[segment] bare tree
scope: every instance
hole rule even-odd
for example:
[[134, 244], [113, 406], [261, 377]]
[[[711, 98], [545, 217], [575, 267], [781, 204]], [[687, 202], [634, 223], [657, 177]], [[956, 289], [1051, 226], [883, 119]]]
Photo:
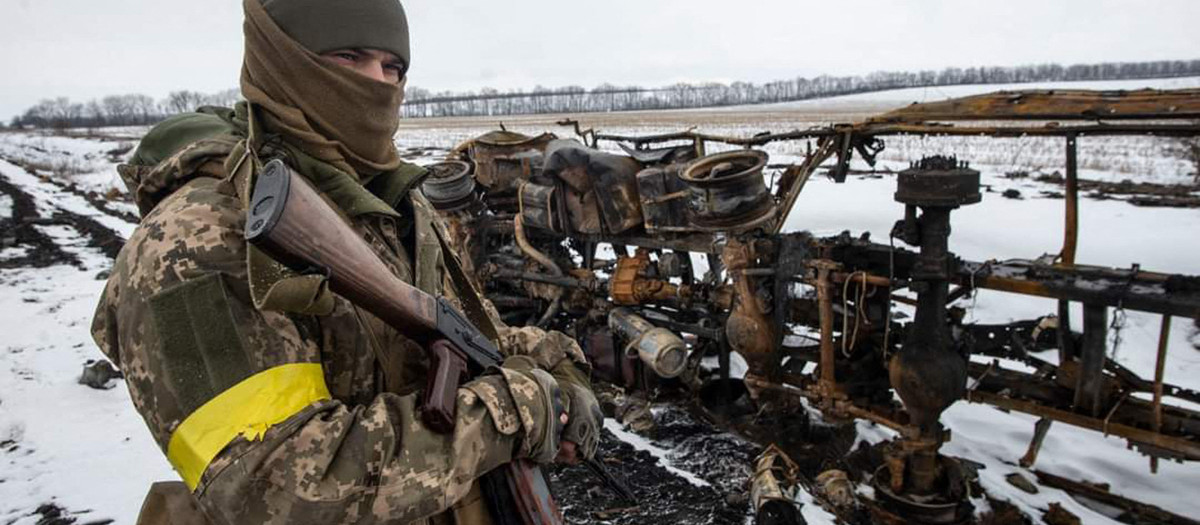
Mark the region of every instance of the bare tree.
[[170, 92], [164, 102], [164, 108], [168, 113], [175, 114], [190, 112], [207, 103], [207, 96], [198, 92], [185, 90]]
[[85, 125], [90, 129], [101, 127], [107, 124], [105, 113], [100, 102], [93, 99], [84, 105], [83, 109]]
[[[953, 67], [938, 71], [900, 72], [879, 71], [859, 76], [822, 76], [774, 81], [762, 84], [735, 82], [729, 85], [713, 82], [699, 84], [681, 83], [659, 88], [602, 84], [590, 90], [577, 86], [550, 88], [539, 85], [530, 91], [482, 89], [478, 92], [434, 92], [415, 86], [408, 87], [402, 113], [405, 117], [422, 117], [637, 110], [700, 107], [792, 101], [898, 88], [983, 83], [1125, 79], [1200, 75], [1200, 60], [1126, 63], [1080, 64], [1071, 65], [1041, 64], [1012, 67]], [[72, 104], [65, 98], [43, 100], [20, 116], [20, 124], [29, 126], [48, 127], [148, 124], [164, 119], [166, 115], [190, 112], [203, 105], [231, 106], [241, 99], [237, 88], [209, 94], [186, 90], [172, 92], [159, 103], [145, 95], [118, 95], [83, 104]]]
[[137, 124], [148, 124], [153, 122], [159, 118], [161, 114], [153, 98], [143, 94], [135, 94], [131, 95], [127, 95], [129, 103]]
[[222, 107], [231, 107], [242, 99], [240, 89], [236, 88], [232, 88], [209, 95], [205, 98], [205, 104]]

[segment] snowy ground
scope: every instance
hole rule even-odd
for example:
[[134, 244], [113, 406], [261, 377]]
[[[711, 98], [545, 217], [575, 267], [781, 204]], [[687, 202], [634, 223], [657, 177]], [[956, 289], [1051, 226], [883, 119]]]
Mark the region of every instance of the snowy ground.
[[[34, 510], [51, 502], [88, 522], [107, 519], [132, 524], [150, 481], [174, 477], [130, 403], [123, 383], [102, 392], [75, 383], [84, 361], [101, 358], [87, 331], [108, 259], [70, 227], [37, 226], [80, 264], [0, 270], [0, 382], [0, 524], [35, 524], [42, 516]], [[922, 154], [955, 153], [983, 172], [983, 183], [991, 188], [982, 202], [953, 212], [951, 249], [966, 259], [1031, 258], [1058, 251], [1062, 233], [1062, 201], [1040, 195], [1057, 187], [1027, 179], [1007, 179], [1003, 174], [1016, 170], [1051, 172], [1062, 169], [1063, 148], [1060, 139], [1005, 139], [892, 139], [881, 158], [882, 168], [899, 169]], [[120, 214], [136, 212], [132, 205], [117, 200], [103, 212], [81, 194], [123, 188], [113, 166], [141, 129], [121, 129], [116, 139], [67, 138], [25, 133], [0, 133], [0, 177], [34, 198], [41, 218], [67, 212], [88, 217], [124, 237], [134, 226]], [[1200, 228], [1200, 209], [1138, 208], [1119, 200], [1083, 200], [1078, 262], [1200, 275], [1200, 248], [1194, 240]], [[1111, 484], [1113, 491], [1190, 517], [1200, 516], [1200, 501], [1193, 495], [1200, 482], [1200, 465], [1162, 463], [1158, 475], [1150, 475], [1146, 458], [1125, 449], [1124, 442], [1056, 423], [1047, 438], [1036, 468], [1067, 477]], [[1012, 502], [1037, 522], [1051, 502], [1059, 502], [1088, 523], [1116, 523], [1047, 486], [1034, 496], [1012, 488], [1003, 478], [1014, 471], [1034, 476], [1016, 465], [1032, 434], [1034, 418], [961, 402], [948, 411], [943, 420], [955, 435], [944, 451], [985, 464], [981, 482], [992, 497]], [[843, 185], [816, 177], [809, 183], [788, 220], [788, 228], [831, 234], [847, 229], [883, 240], [903, 209], [892, 200], [893, 177], [852, 177]], [[1081, 176], [1094, 179], [1184, 182], [1190, 179], [1190, 166], [1165, 155], [1166, 140], [1138, 137], [1080, 140]], [[841, 115], [858, 115], [864, 107], [839, 100], [826, 106], [810, 101], [777, 112], [725, 111], [706, 132], [740, 135], [807, 127]], [[445, 148], [495, 127], [496, 119], [407, 120], [396, 142], [419, 162], [430, 162], [438, 152], [412, 148]], [[1145, 377], [1152, 374], [1159, 318], [1129, 311], [1114, 358]], [[975, 322], [998, 322], [1031, 318], [1054, 312], [1054, 302], [999, 293], [983, 293], [963, 302]], [[667, 112], [649, 117], [639, 114], [578, 117], [585, 123], [602, 122], [602, 131], [637, 134], [677, 130], [708, 121], [713, 112]], [[1200, 388], [1200, 337], [1191, 321], [1175, 320], [1166, 379], [1187, 388]], [[636, 436], [610, 421], [605, 424], [616, 437], [653, 456], [693, 487], [720, 482], [690, 471], [686, 449]], [[504, 119], [510, 130], [570, 133], [543, 118]], [[793, 162], [803, 145], [778, 145], [768, 148], [772, 163]], [[1120, 88], [1198, 86], [1198, 78], [1163, 81], [1135, 81]], [[860, 422], [860, 438], [873, 443], [888, 437], [888, 432]], [[863, 96], [871, 102], [906, 100], [912, 93], [896, 92]], [[811, 523], [830, 523], [832, 518], [811, 504], [804, 510]], [[12, 216], [15, 205], [12, 196], [0, 194], [0, 217]], [[0, 262], [17, 257], [30, 248], [0, 246]], [[1021, 200], [1000, 197], [1007, 188], [1021, 191]], [[967, 87], [941, 89], [952, 95], [966, 94]], [[37, 177], [19, 166], [36, 166]]]
[[[86, 236], [65, 225], [36, 226], [79, 261], [79, 266], [60, 264], [44, 268], [0, 269], [0, 333], [4, 334], [0, 349], [0, 454], [0, 523], [31, 524], [42, 518], [34, 509], [49, 502], [78, 515], [80, 522], [113, 519], [120, 523], [132, 523], [150, 481], [174, 476], [133, 407], [123, 383], [102, 392], [76, 383], [86, 360], [103, 358], [89, 336], [89, 326], [97, 298], [105, 282], [97, 277], [111, 266], [111, 260], [94, 248], [86, 247]], [[80, 172], [62, 176], [82, 186], [103, 190], [113, 187], [115, 171], [104, 153], [119, 145], [110, 142], [8, 134], [0, 135], [0, 158], [55, 166], [55, 159], [75, 163]], [[7, 160], [0, 160], [0, 176], [34, 198], [39, 218], [48, 218], [63, 212], [87, 216], [127, 238], [135, 225], [98, 211], [83, 198], [31, 174]], [[8, 247], [0, 251], [0, 262], [27, 252], [27, 247]], [[6, 194], [0, 205], [6, 219], [13, 214], [12, 198]]]

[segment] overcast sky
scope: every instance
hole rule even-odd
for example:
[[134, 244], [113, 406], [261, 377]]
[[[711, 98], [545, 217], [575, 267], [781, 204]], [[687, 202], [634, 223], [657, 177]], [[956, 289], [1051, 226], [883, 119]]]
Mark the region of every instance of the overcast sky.
[[[711, 0], [533, 0], [501, 2], [484, 0], [405, 0], [411, 29], [413, 61], [409, 84], [436, 90], [473, 90], [488, 86], [501, 89], [579, 85], [590, 88], [604, 82], [652, 87], [683, 81], [762, 81], [826, 74], [863, 74], [879, 70], [939, 69], [950, 66], [1007, 65], [1200, 58], [1200, 0], [911, 0], [907, 1]], [[159, 98], [178, 88], [211, 93], [236, 86], [242, 51], [240, 0], [0, 0], [0, 119], [6, 121], [43, 98], [63, 95], [80, 101], [112, 94], [143, 93]]]

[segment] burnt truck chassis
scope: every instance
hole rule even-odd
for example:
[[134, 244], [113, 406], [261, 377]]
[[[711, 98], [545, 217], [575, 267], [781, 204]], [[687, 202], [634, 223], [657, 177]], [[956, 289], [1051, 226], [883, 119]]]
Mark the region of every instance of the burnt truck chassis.
[[[1149, 457], [1152, 472], [1161, 460], [1200, 461], [1200, 412], [1168, 403], [1169, 397], [1200, 404], [1200, 393], [1163, 382], [1168, 336], [1173, 317], [1200, 319], [1200, 277], [1077, 264], [1078, 214], [1077, 137], [1104, 135], [1200, 136], [1200, 90], [1108, 92], [1058, 90], [1003, 92], [906, 107], [862, 122], [740, 138], [688, 132], [646, 136], [606, 135], [565, 120], [583, 143], [559, 144], [550, 134], [531, 138], [505, 132], [459, 146], [423, 188], [443, 214], [467, 267], [510, 324], [533, 324], [565, 330], [581, 341], [599, 376], [633, 390], [673, 384], [700, 393], [700, 358], [717, 355], [717, 384], [728, 389], [731, 351], [742, 355], [749, 367], [743, 383], [757, 407], [788, 406], [787, 399], [805, 399], [828, 419], [866, 419], [895, 430], [901, 438], [890, 444], [872, 478], [877, 497], [870, 511], [877, 520], [959, 524], [971, 518], [961, 463], [937, 453], [951, 433], [938, 422], [941, 412], [960, 399], [1038, 416], [1034, 436], [1020, 465], [1031, 468], [1053, 420], [1119, 437]], [[963, 261], [948, 251], [952, 210], [980, 201], [979, 173], [957, 158], [929, 157], [898, 173], [895, 199], [905, 207], [887, 244], [847, 234], [819, 239], [806, 232], [780, 233], [787, 215], [808, 180], [829, 160], [828, 176], [843, 183], [855, 154], [871, 165], [891, 135], [1062, 136], [1066, 155], [1063, 244], [1060, 253], [1031, 260]], [[1155, 378], [1142, 378], [1108, 357], [1109, 308], [1161, 314], [1161, 338], [1157, 353]], [[949, 305], [979, 289], [1057, 299], [1057, 315], [999, 325], [964, 324], [962, 308]], [[762, 185], [766, 154], [753, 149], [776, 141], [809, 141], [803, 162], [785, 167], [771, 190]], [[629, 194], [615, 175], [636, 160], [641, 196]], [[587, 209], [589, 199], [565, 197], [592, 190], [600, 224], [568, 220]], [[601, 142], [615, 143], [628, 154], [614, 160], [596, 150]], [[1070, 327], [1070, 303], [1082, 303], [1083, 326]], [[761, 513], [772, 500], [756, 484], [754, 507]], [[912, 320], [899, 319], [894, 302], [916, 307]], [[707, 259], [709, 271], [701, 277], [693, 270], [693, 254]], [[603, 244], [614, 247], [615, 262], [596, 257]], [[708, 156], [712, 143], [741, 148]], [[616, 224], [633, 214], [645, 224]], [[987, 364], [968, 356], [992, 357]]]

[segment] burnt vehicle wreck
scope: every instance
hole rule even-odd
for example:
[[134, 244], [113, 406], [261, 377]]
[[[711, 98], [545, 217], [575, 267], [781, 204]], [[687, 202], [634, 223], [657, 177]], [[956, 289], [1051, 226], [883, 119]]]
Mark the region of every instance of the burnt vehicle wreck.
[[[1200, 403], [1200, 393], [1163, 382], [1172, 318], [1200, 319], [1200, 277], [1077, 263], [1079, 225], [1076, 138], [1103, 135], [1200, 136], [1200, 90], [1108, 92], [1059, 90], [998, 93], [909, 106], [862, 122], [738, 138], [689, 132], [623, 137], [574, 126], [575, 140], [495, 131], [458, 146], [446, 161], [434, 165], [423, 190], [444, 219], [464, 266], [509, 324], [559, 329], [579, 339], [599, 378], [641, 396], [678, 395], [693, 400], [708, 417], [728, 423], [769, 448], [759, 459], [750, 501], [761, 523], [788, 523], [787, 483], [802, 483], [847, 522], [965, 523], [972, 519], [970, 465], [939, 452], [954, 430], [943, 426], [940, 415], [955, 402], [982, 403], [1040, 418], [1021, 466], [1034, 466], [1043, 439], [1054, 421], [1123, 438], [1157, 470], [1158, 460], [1200, 461], [1200, 413], [1170, 400]], [[1020, 137], [1061, 136], [1066, 157], [1063, 244], [1059, 253], [1034, 259], [965, 261], [948, 250], [955, 210], [981, 201], [980, 175], [965, 158], [929, 155], [896, 174], [894, 201], [897, 222], [887, 243], [847, 234], [829, 237], [781, 230], [798, 196], [822, 166], [834, 181], [845, 182], [853, 155], [873, 165], [886, 137], [895, 135]], [[880, 450], [865, 477], [876, 497], [857, 499], [838, 470], [798, 479], [783, 436], [738, 425], [769, 412], [777, 420], [804, 416], [804, 404], [831, 421], [867, 420], [895, 430], [900, 437]], [[1108, 357], [1109, 308], [1142, 311], [1162, 315], [1160, 347], [1132, 349], [1157, 355], [1156, 377], [1140, 377]], [[1056, 314], [995, 325], [968, 323], [952, 303], [980, 289], [1057, 300]], [[768, 185], [768, 154], [758, 148], [776, 141], [809, 141], [803, 162], [776, 168]], [[1110, 504], [1166, 522], [1182, 518], [1113, 495]], [[748, 367], [743, 379], [731, 378], [731, 354], [741, 355]], [[1083, 326], [1070, 326], [1071, 303], [1082, 304]], [[622, 154], [599, 149], [601, 144], [616, 145]], [[1072, 481], [1056, 480], [1068, 492]]]

